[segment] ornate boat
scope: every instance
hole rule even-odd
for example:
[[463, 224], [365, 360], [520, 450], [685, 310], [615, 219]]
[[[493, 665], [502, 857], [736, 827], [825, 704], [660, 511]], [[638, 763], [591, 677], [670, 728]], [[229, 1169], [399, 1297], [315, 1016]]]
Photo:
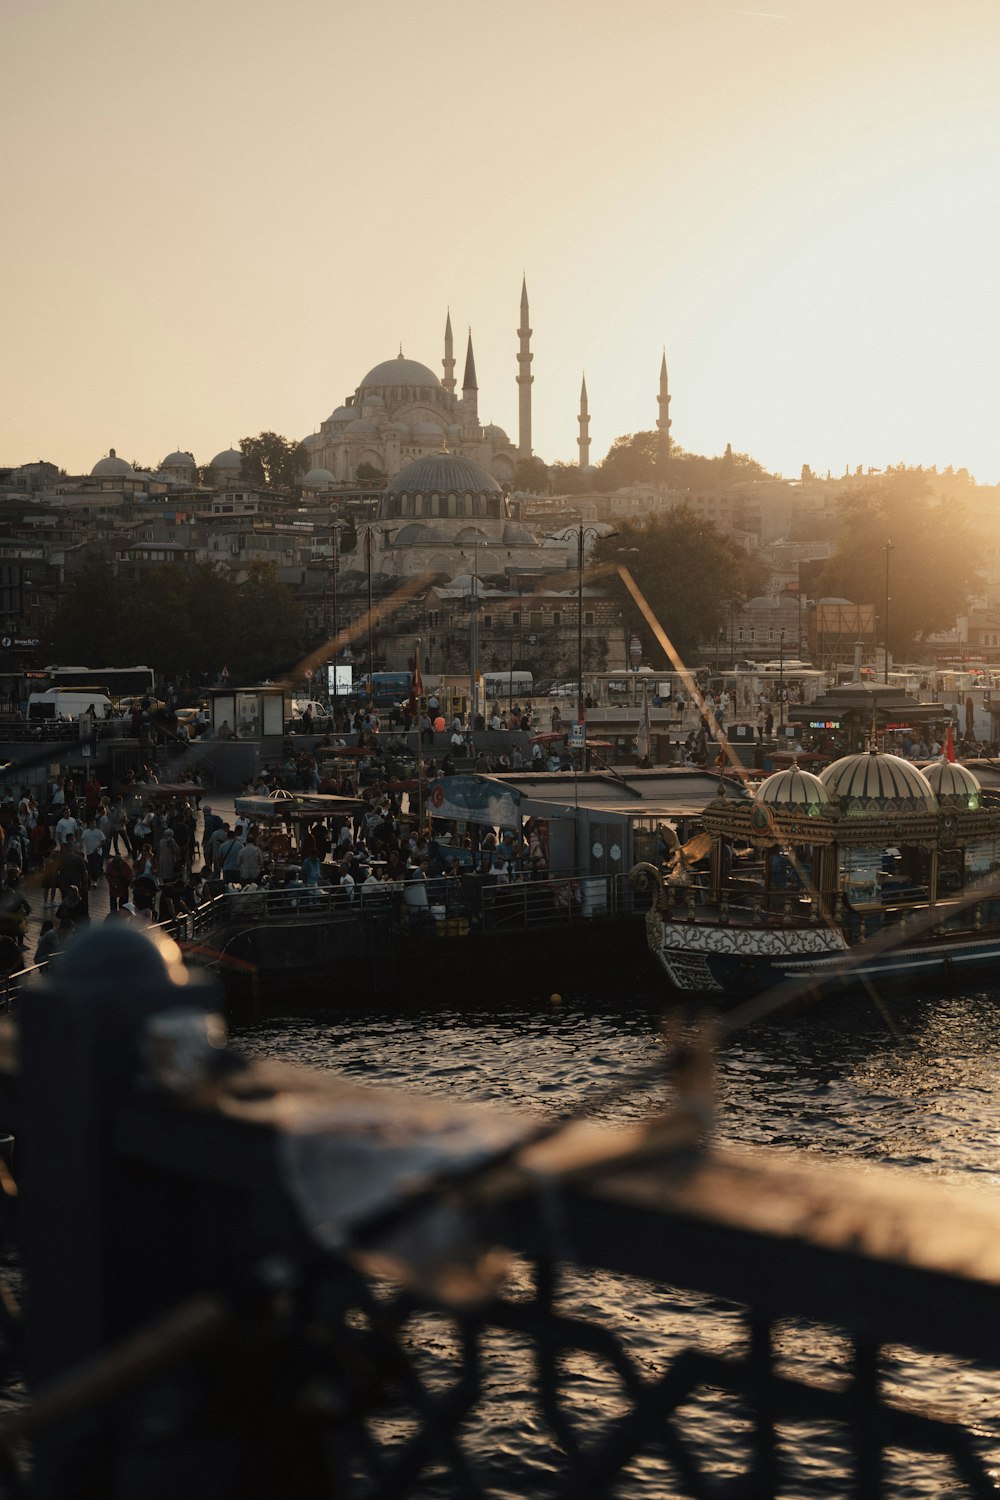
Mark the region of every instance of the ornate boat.
[[724, 782], [702, 816], [703, 834], [675, 854], [668, 872], [643, 864], [631, 871], [634, 887], [652, 887], [655, 897], [646, 919], [649, 946], [677, 990], [746, 996], [782, 985], [800, 985], [803, 991], [896, 983], [928, 986], [1000, 977], [1000, 797], [984, 791], [969, 768], [943, 759], [924, 771], [904, 759], [872, 749], [828, 764], [818, 777], [794, 765], [767, 777], [754, 792]]

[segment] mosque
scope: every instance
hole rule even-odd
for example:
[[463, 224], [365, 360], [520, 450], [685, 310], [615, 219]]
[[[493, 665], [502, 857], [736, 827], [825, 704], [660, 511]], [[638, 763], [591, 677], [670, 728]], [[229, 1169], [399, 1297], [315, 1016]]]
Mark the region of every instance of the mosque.
[[430, 368], [402, 354], [377, 364], [316, 432], [302, 440], [313, 462], [303, 487], [317, 492], [336, 482], [357, 480], [361, 467], [390, 477], [417, 459], [435, 454], [445, 442], [450, 453], [476, 463], [506, 489], [513, 483], [517, 460], [531, 456], [531, 333], [526, 283], [522, 281], [518, 353], [519, 423], [518, 441], [516, 446], [500, 426], [480, 424], [477, 382], [471, 330], [469, 334], [461, 393], [456, 390], [454, 343], [450, 314], [445, 318], [443, 379], [439, 379]]

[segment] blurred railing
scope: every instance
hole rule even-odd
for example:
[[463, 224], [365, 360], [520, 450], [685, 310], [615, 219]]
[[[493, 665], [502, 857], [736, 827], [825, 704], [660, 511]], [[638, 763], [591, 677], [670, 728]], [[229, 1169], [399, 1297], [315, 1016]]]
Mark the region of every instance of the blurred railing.
[[[196, 985], [171, 989], [132, 948], [128, 928], [107, 928], [106, 975], [94, 949], [78, 973], [0, 1035], [0, 1157], [0, 1380], [0, 1495], [45, 1499], [254, 1496], [259, 1500], [402, 1500], [411, 1497], [747, 1496], [993, 1496], [1000, 1449], [995, 1331], [1000, 1298], [1000, 1209], [990, 1194], [782, 1154], [727, 1155], [710, 1149], [711, 1094], [676, 1055], [669, 1112], [629, 1129], [529, 1120], [350, 1084], [336, 1074], [244, 1061], [223, 1049]], [[25, 1316], [18, 1302], [21, 1275], [32, 1292]]]

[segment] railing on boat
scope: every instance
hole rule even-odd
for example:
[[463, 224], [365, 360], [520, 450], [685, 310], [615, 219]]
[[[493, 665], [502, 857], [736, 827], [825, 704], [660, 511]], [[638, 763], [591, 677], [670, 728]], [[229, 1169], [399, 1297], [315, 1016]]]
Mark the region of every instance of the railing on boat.
[[[349, 1084], [335, 1074], [243, 1061], [213, 1045], [210, 1024], [149, 977], [123, 1009], [113, 976], [84, 993], [55, 977], [45, 1007], [26, 1007], [19, 1034], [0, 1030], [0, 1127], [17, 1133], [1, 1154], [0, 1375], [16, 1401], [0, 1404], [0, 1493], [58, 1500], [93, 1493], [119, 1496], [251, 1494], [265, 1500], [510, 1494], [597, 1500], [618, 1492], [765, 1497], [802, 1493], [994, 1495], [1000, 1432], [983, 1377], [996, 1370], [995, 1324], [1000, 1294], [1000, 1207], [990, 1193], [952, 1190], [868, 1163], [864, 1172], [807, 1158], [714, 1152], [709, 1143], [711, 1094], [672, 1074], [676, 1108], [654, 1122], [622, 1130], [526, 1122]], [[594, 1296], [594, 1270], [622, 1279], [617, 1314]], [[16, 1305], [20, 1274], [32, 1291], [26, 1320]]]

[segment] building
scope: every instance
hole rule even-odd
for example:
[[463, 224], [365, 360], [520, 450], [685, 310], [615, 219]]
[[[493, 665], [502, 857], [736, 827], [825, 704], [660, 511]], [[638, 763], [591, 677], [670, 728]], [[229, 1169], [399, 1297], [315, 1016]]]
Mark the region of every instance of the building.
[[[414, 460], [435, 453], [445, 441], [450, 451], [479, 465], [506, 489], [513, 485], [519, 450], [500, 426], [481, 423], [472, 336], [469, 332], [461, 395], [456, 389], [453, 337], [449, 312], [444, 332], [443, 380], [427, 366], [402, 354], [375, 365], [315, 433], [303, 440], [313, 466], [306, 478], [307, 487], [317, 489], [336, 483], [395, 473]], [[518, 356], [521, 442], [530, 448], [531, 395], [530, 386], [526, 289], [522, 293], [521, 351]]]

